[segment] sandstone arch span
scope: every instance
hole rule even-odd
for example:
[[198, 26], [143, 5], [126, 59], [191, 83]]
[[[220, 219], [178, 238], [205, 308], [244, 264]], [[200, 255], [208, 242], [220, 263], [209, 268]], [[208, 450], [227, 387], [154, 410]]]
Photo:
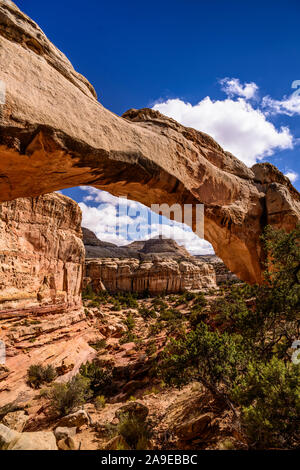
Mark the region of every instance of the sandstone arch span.
[[110, 192], [115, 195], [125, 195], [147, 205], [154, 203], [205, 204], [205, 238], [212, 243], [216, 252], [233, 272], [246, 281], [261, 281], [261, 249], [259, 237], [267, 222], [290, 230], [300, 219], [300, 195], [286, 178], [275, 168], [268, 164], [259, 164], [250, 169], [229, 153], [225, 151], [208, 135], [183, 126], [151, 109], [130, 110], [121, 118], [106, 110], [98, 101], [93, 88], [86, 79], [76, 72], [68, 60], [47, 38], [37, 25], [8, 0], [0, 0], [0, 78], [6, 89], [5, 104], [0, 106], [0, 201], [6, 201], [21, 197], [34, 196], [77, 185], [90, 185]]

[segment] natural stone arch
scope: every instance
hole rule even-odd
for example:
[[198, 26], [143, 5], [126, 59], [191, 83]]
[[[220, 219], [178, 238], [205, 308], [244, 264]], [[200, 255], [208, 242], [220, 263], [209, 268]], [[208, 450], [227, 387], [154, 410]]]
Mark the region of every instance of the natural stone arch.
[[37, 25], [9, 1], [0, 0], [0, 79], [5, 85], [5, 102], [0, 108], [0, 202], [22, 197], [34, 196], [78, 185], [90, 185], [117, 195], [125, 195], [146, 205], [165, 203], [170, 204], [205, 204], [205, 236], [228, 267], [241, 278], [249, 282], [261, 281], [261, 267], [262, 253], [259, 237], [267, 222], [290, 230], [298, 222], [300, 213], [299, 194], [282, 174], [269, 164], [256, 165], [251, 169], [223, 149], [208, 135], [185, 127], [151, 109], [130, 110], [121, 118], [107, 110], [98, 102], [93, 88], [86, 79], [76, 72], [68, 60], [47, 38]]

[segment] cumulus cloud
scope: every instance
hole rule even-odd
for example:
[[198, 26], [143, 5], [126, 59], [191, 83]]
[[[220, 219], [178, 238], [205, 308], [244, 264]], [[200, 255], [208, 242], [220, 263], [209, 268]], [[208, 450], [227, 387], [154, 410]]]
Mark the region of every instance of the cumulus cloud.
[[[177, 241], [180, 245], [184, 245], [192, 254], [204, 254], [213, 253], [213, 248], [208, 242], [199, 238], [190, 228], [183, 224], [173, 221], [169, 221], [164, 216], [159, 224], [159, 216], [151, 211], [143, 205], [133, 201], [116, 198], [108, 193], [89, 187], [83, 187], [81, 188], [89, 194], [84, 197], [84, 202], [80, 202], [79, 205], [82, 211], [82, 225], [95, 233], [100, 240], [114, 243], [120, 246], [125, 245], [135, 240], [144, 240], [157, 236], [161, 234], [168, 238], [172, 238]], [[90, 202], [99, 203], [97, 207], [89, 205]]]
[[214, 252], [213, 248], [211, 244], [205, 240], [201, 239], [188, 227], [183, 224], [174, 222], [169, 224], [152, 225], [151, 235], [148, 235], [145, 239], [153, 238], [159, 235], [162, 235], [167, 238], [171, 238], [175, 240], [179, 245], [183, 245], [190, 253], [194, 255], [203, 254], [213, 254]]
[[124, 197], [116, 197], [105, 191], [102, 191], [90, 186], [80, 186], [80, 189], [88, 193], [88, 195], [83, 197], [84, 202], [89, 202], [114, 205], [112, 206], [126, 205], [130, 206], [132, 209], [137, 208], [142, 205], [134, 201], [128, 200]]
[[258, 90], [258, 86], [254, 82], [246, 83], [242, 84], [239, 79], [233, 78], [227, 78], [220, 80], [220, 82], [222, 89], [229, 97], [238, 96], [242, 97], [248, 100], [249, 99], [254, 98]]
[[235, 100], [230, 98], [214, 101], [208, 96], [195, 105], [190, 104], [179, 99], [170, 99], [162, 103], [157, 103], [153, 108], [185, 125], [207, 133], [213, 137], [226, 150], [232, 153], [247, 165], [251, 166], [258, 161], [265, 157], [270, 156], [277, 150], [293, 149], [293, 137], [287, 127], [281, 127], [278, 129], [269, 121], [261, 110], [253, 107], [246, 99], [240, 97]]
[[293, 183], [297, 181], [299, 174], [292, 170], [290, 170], [286, 172], [285, 175], [287, 177], [290, 179], [291, 183]]
[[286, 97], [282, 100], [277, 100], [273, 99], [269, 96], [264, 97], [262, 101], [262, 106], [265, 110], [265, 113], [269, 115], [284, 114], [289, 116], [300, 115], [300, 96], [292, 94], [290, 97]]

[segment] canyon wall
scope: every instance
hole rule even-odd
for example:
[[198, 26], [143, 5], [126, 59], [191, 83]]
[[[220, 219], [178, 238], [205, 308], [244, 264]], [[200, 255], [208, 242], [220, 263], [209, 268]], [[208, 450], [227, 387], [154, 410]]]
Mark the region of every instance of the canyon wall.
[[64, 312], [81, 307], [81, 296], [82, 268], [85, 256], [81, 230], [81, 211], [78, 205], [69, 198], [57, 193], [33, 198], [24, 198], [0, 204], [0, 316], [19, 314], [23, 312]]
[[[300, 195], [286, 177], [271, 165], [262, 163], [249, 168], [219, 145], [208, 135], [184, 126], [152, 109], [130, 110], [120, 117], [107, 110], [98, 102], [94, 89], [84, 77], [75, 71], [68, 59], [50, 42], [38, 25], [8, 0], [0, 0], [0, 79], [4, 94], [0, 108], [0, 202], [22, 197], [33, 197], [64, 188], [82, 185], [90, 185], [140, 202], [148, 206], [152, 204], [179, 204], [182, 209], [191, 204], [195, 212], [197, 204], [204, 204], [204, 236], [213, 246], [217, 255], [224, 261], [227, 267], [245, 281], [258, 282], [262, 281], [263, 253], [260, 237], [267, 223], [290, 231], [300, 220]], [[199, 233], [195, 218], [189, 223], [195, 232]]]
[[108, 258], [104, 259], [87, 259], [85, 265], [84, 283], [86, 287], [90, 283], [95, 291], [99, 291], [106, 289], [111, 292], [124, 291], [142, 293], [147, 291], [151, 294], [172, 293], [176, 293], [186, 290], [200, 290], [204, 288], [212, 288], [216, 287], [216, 276], [213, 268], [210, 264], [188, 260], [181, 260], [158, 257], [154, 257], [148, 260]]

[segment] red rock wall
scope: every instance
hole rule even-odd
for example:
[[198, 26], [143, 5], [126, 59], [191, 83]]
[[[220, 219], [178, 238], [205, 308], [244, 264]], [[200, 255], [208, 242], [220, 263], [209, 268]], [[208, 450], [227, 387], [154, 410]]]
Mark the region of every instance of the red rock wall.
[[50, 308], [52, 312], [58, 311], [63, 312], [72, 308], [81, 307], [81, 296], [82, 268], [84, 260], [84, 249], [81, 231], [81, 211], [77, 204], [69, 198], [57, 193], [53, 193], [39, 197], [19, 199], [9, 202], [0, 204], [0, 315], [22, 312], [27, 309], [44, 310]]
[[172, 293], [176, 293], [186, 289], [189, 290], [197, 290], [216, 287], [216, 276], [212, 265], [205, 263], [190, 260], [160, 259], [154, 259], [145, 261], [141, 261], [136, 259], [107, 259], [94, 259], [86, 260], [84, 278], [84, 284], [86, 285], [90, 283], [96, 291], [105, 288], [111, 292], [122, 291], [137, 292], [141, 293], [147, 290], [152, 294], [159, 294], [163, 292]]

